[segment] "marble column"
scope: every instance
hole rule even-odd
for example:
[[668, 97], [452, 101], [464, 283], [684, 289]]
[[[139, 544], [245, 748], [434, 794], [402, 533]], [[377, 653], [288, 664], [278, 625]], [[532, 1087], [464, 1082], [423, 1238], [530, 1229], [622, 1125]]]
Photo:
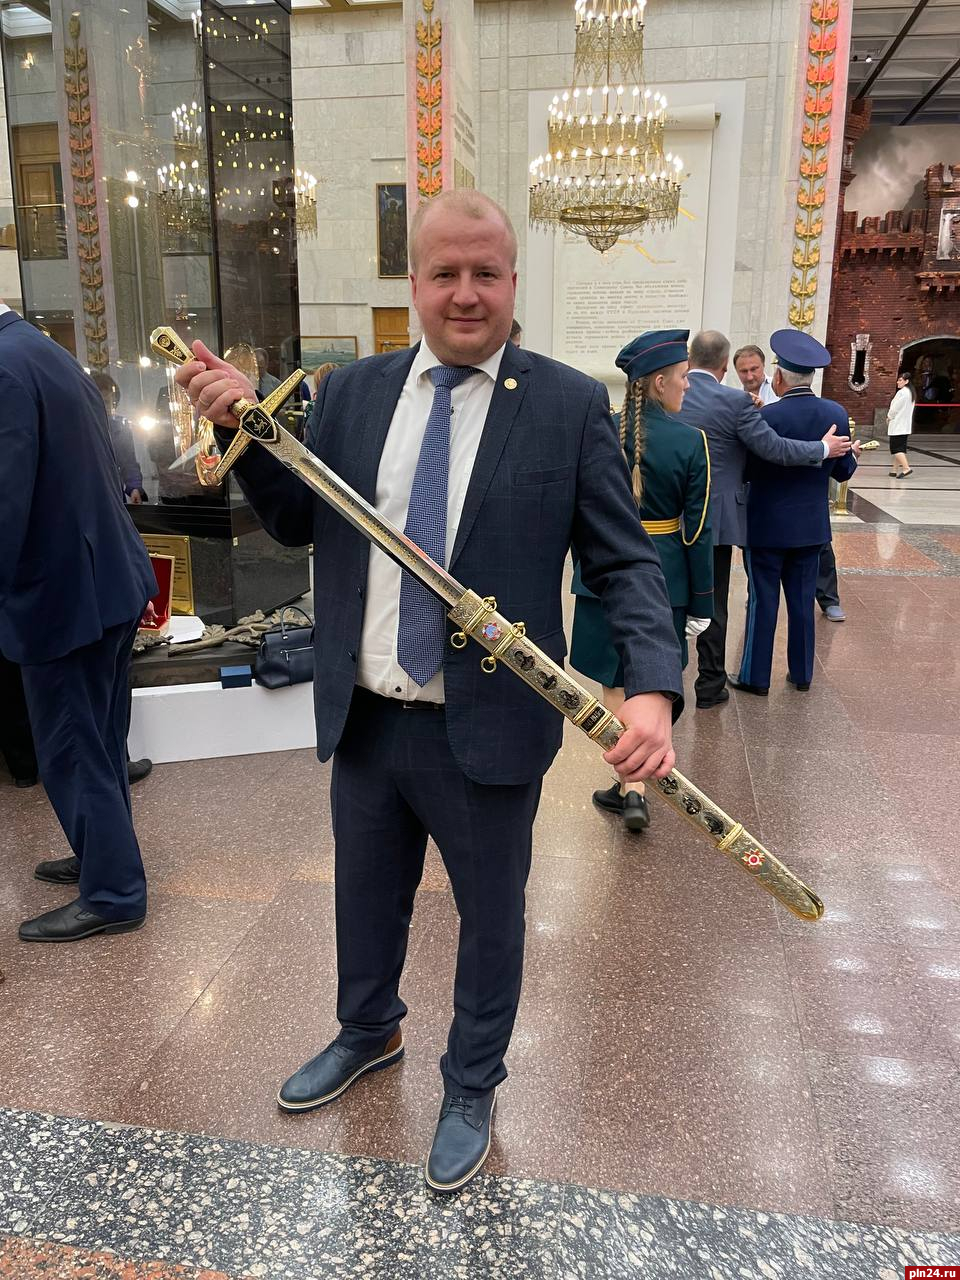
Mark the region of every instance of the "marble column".
[[146, 0], [129, 0], [119, 10], [112, 0], [91, 0], [79, 9], [57, 0], [51, 10], [54, 59], [64, 70], [58, 89], [58, 117], [67, 124], [60, 132], [61, 161], [64, 178], [69, 256], [78, 274], [77, 354], [94, 369], [131, 360], [150, 350], [146, 341], [154, 317], [163, 312], [162, 278], [155, 204], [147, 200], [146, 174], [152, 142], [147, 102], [152, 73]]
[[477, 156], [475, 133], [476, 90], [474, 81], [475, 47], [474, 0], [403, 0], [406, 78], [408, 209], [411, 215], [419, 203], [455, 187], [476, 186]]
[[843, 115], [848, 75], [852, 6], [836, 0], [805, 0], [809, 14], [803, 25], [798, 70], [799, 84], [795, 152], [796, 210], [788, 318], [790, 325], [823, 341], [827, 331], [830, 288], [830, 267], [837, 228], [837, 217], [844, 152]]

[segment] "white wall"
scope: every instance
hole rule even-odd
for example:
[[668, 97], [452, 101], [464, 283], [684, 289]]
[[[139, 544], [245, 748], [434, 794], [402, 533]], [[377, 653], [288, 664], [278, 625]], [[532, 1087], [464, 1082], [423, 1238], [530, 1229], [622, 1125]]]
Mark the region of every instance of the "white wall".
[[[735, 344], [762, 339], [786, 323], [792, 242], [786, 231], [795, 207], [790, 189], [798, 38], [806, 12], [796, 0], [738, 0], [724, 5], [710, 0], [658, 0], [647, 7], [645, 74], [650, 87], [675, 86], [668, 97], [672, 104], [716, 101], [727, 108], [727, 120], [718, 133], [718, 146], [731, 129], [739, 141], [736, 155], [723, 145], [710, 215], [715, 224], [726, 221], [722, 192], [731, 189], [737, 215], [721, 235], [711, 234], [708, 253], [726, 255], [733, 270], [732, 294], [726, 302], [716, 290], [704, 299], [704, 323], [726, 329]], [[480, 140], [482, 187], [507, 207], [521, 232], [521, 273], [526, 266], [527, 193], [529, 159], [543, 147], [543, 137], [532, 138], [528, 121], [530, 97], [567, 88], [572, 78], [574, 42], [573, 5], [567, 0], [495, 0], [475, 7], [479, 27]], [[526, 298], [521, 291], [521, 322], [528, 307], [547, 305], [539, 270], [530, 272]], [[722, 276], [723, 264], [707, 268]]]
[[405, 182], [405, 85], [401, 9], [366, 12], [294, 14], [291, 20], [295, 162], [322, 180], [317, 189], [318, 233], [315, 237], [301, 237], [298, 244], [301, 326], [303, 335], [358, 336], [361, 356], [373, 353], [373, 307], [404, 307], [410, 302], [407, 280], [377, 278], [376, 182]]
[[[807, 5], [790, 0], [658, 0], [647, 8], [646, 73], [650, 85], [696, 86], [696, 101], [727, 103], [724, 137], [732, 127], [739, 140], [736, 155], [723, 146], [709, 253], [726, 256], [726, 262], [707, 267], [718, 277], [733, 274], [725, 294], [705, 298], [705, 322], [727, 329], [735, 344], [767, 339], [771, 331], [786, 324], [796, 187], [796, 138], [798, 59], [806, 35]], [[402, 9], [385, 10], [293, 15], [294, 120], [297, 163], [325, 180], [318, 190], [319, 235], [300, 244], [301, 319], [304, 334], [358, 334], [362, 354], [372, 350], [372, 306], [408, 306], [405, 282], [377, 280], [374, 183], [405, 178]], [[479, 187], [506, 205], [520, 234], [520, 320], [526, 321], [528, 164], [542, 144], [529, 125], [531, 96], [567, 87], [573, 71], [573, 0], [491, 0], [474, 5]], [[725, 207], [723, 191], [734, 193]]]

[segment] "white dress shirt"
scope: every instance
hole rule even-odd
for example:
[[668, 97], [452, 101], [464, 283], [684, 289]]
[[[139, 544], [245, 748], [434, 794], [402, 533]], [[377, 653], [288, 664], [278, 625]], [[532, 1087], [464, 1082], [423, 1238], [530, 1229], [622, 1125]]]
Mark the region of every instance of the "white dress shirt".
[[[421, 689], [400, 665], [396, 656], [401, 568], [384, 553], [372, 545], [370, 552], [363, 623], [358, 660], [357, 683], [375, 693], [403, 701], [425, 700], [436, 703], [444, 702], [443, 672], [439, 672]], [[402, 390], [385, 441], [378, 470], [375, 503], [378, 510], [403, 530], [418, 459], [433, 401], [434, 388], [427, 371], [442, 363], [422, 341]], [[468, 488], [505, 347], [477, 366], [478, 371], [452, 390], [445, 566], [450, 561]]]
[[0, 303], [0, 315], [1, 315], [11, 310], [9, 306], [1, 302]]
[[765, 405], [778, 402], [780, 398], [774, 393], [769, 379], [765, 376], [759, 388], [758, 393], [763, 405]]

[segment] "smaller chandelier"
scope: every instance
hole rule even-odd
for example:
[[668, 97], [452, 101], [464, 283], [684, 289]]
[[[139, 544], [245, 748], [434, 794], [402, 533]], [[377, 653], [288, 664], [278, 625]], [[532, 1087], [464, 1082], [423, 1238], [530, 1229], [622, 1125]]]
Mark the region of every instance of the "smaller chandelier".
[[193, 159], [188, 167], [187, 161], [175, 162], [157, 169], [158, 192], [165, 226], [174, 235], [193, 236], [206, 230], [210, 216], [209, 193], [203, 182], [199, 160]]
[[318, 226], [316, 188], [318, 184], [318, 179], [305, 170], [296, 169], [294, 187], [296, 230], [298, 234], [311, 236], [316, 234]]
[[544, 229], [564, 228], [583, 237], [601, 253], [612, 247], [622, 235], [674, 225], [679, 210], [681, 159], [664, 151], [663, 139], [667, 101], [663, 95], [643, 86], [643, 4], [626, 0], [575, 0], [576, 45], [573, 84], [569, 90], [553, 98], [548, 114], [548, 151], [530, 163], [530, 223]]

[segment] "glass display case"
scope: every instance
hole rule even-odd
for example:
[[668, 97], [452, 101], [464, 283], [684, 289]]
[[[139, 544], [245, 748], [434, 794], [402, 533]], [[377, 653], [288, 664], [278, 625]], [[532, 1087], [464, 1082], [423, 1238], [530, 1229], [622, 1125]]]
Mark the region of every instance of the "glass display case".
[[[264, 533], [233, 480], [211, 488], [209, 468], [198, 466], [201, 424], [148, 343], [153, 327], [169, 323], [188, 341], [200, 338], [215, 350], [252, 352], [256, 380], [264, 391], [295, 366], [299, 347], [296, 239], [298, 188], [292, 141], [289, 5], [280, 1], [90, 0], [29, 5], [0, 0], [9, 154], [9, 207], [0, 221], [0, 271], [16, 247], [23, 314], [76, 355], [102, 389], [131, 516], [148, 538], [187, 538], [195, 611], [208, 622], [223, 622], [297, 598], [308, 588], [307, 552], [281, 549]], [[289, 404], [287, 425], [297, 428], [303, 405]]]

